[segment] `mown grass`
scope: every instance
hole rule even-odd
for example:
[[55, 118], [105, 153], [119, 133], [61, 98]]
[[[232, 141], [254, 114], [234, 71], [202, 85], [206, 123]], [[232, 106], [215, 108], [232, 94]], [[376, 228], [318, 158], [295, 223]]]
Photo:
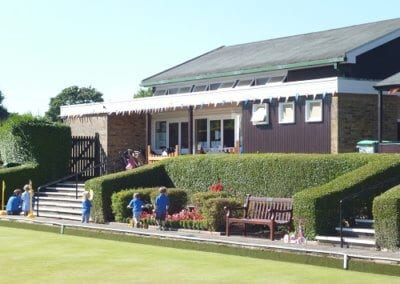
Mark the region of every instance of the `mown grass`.
[[12, 228], [0, 226], [1, 258], [0, 262], [1, 272], [0, 278], [2, 283], [160, 283], [298, 283], [400, 283], [400, 278], [392, 276], [364, 273], [307, 265], [215, 253], [172, 248], [100, 239], [57, 234], [46, 232]]

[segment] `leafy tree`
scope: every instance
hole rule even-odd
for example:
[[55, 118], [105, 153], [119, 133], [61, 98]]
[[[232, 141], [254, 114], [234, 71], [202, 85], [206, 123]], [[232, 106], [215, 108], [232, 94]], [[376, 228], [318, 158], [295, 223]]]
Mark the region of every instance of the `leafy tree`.
[[9, 115], [9, 114], [7, 110], [2, 104], [2, 102], [4, 99], [5, 98], [1, 91], [0, 92], [0, 121], [3, 120], [5, 120]]
[[94, 88], [90, 87], [86, 87], [80, 88], [77, 86], [72, 86], [62, 90], [57, 96], [50, 99], [49, 110], [44, 115], [52, 121], [59, 121], [60, 106], [65, 105], [81, 104], [85, 103], [98, 102], [104, 102], [103, 97], [102, 99], [103, 94], [99, 92]]
[[134, 94], [134, 98], [136, 98], [149, 97], [153, 95], [152, 90], [153, 89], [150, 88], [146, 89], [141, 89], [137, 92]]

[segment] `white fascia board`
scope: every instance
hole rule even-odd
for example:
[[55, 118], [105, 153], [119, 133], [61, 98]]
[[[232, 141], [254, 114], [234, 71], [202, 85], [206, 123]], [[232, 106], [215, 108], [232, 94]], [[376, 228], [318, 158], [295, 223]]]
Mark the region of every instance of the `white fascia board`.
[[400, 37], [400, 29], [398, 29], [394, 31], [374, 40], [360, 46], [351, 50], [346, 53], [346, 62], [351, 63], [356, 63], [356, 57], [360, 55], [386, 43], [399, 37]]

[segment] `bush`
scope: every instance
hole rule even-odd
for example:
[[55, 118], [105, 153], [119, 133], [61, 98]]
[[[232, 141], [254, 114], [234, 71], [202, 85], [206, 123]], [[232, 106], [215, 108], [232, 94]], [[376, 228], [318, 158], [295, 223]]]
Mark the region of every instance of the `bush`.
[[0, 188], [2, 191], [2, 182], [5, 181], [5, 187], [6, 185], [5, 193], [5, 197], [4, 204], [6, 204], [7, 200], [13, 193], [14, 189], [18, 188], [22, 189], [24, 185], [29, 183], [29, 180], [31, 180], [34, 187], [38, 185], [43, 183], [44, 179], [40, 172], [37, 164], [30, 163], [24, 165], [8, 168], [0, 168]]
[[[167, 194], [169, 198], [170, 204], [168, 211], [168, 214], [174, 214], [179, 212], [186, 207], [188, 199], [187, 193], [185, 190], [173, 188], [168, 188], [167, 190]], [[151, 200], [154, 205], [155, 199], [159, 194], [159, 188], [157, 188], [157, 189], [151, 192]]]
[[94, 194], [92, 216], [94, 222], [103, 223], [114, 219], [111, 208], [111, 197], [113, 193], [130, 188], [158, 187], [158, 186], [163, 185], [169, 187], [173, 187], [168, 177], [163, 169], [163, 165], [157, 164], [153, 164], [151, 165], [147, 165], [134, 169], [136, 170], [125, 171], [103, 176], [89, 180], [85, 182], [85, 189], [89, 191], [93, 190]]
[[151, 203], [151, 192], [156, 190], [155, 188], [149, 189], [128, 189], [117, 192], [113, 194], [111, 198], [112, 202], [111, 206], [115, 219], [115, 221], [120, 222], [127, 222], [132, 216], [132, 210], [127, 208], [127, 206], [132, 199], [135, 192], [139, 193], [141, 198], [145, 204]]
[[355, 216], [358, 212], [362, 211], [371, 212], [372, 201], [374, 197], [378, 195], [394, 185], [399, 183], [400, 179], [398, 173], [400, 169], [400, 160], [398, 155], [378, 155], [370, 157], [369, 163], [349, 173], [343, 175], [323, 185], [302, 191], [294, 195], [294, 216], [295, 222], [302, 218], [304, 233], [309, 238], [313, 238], [318, 234], [330, 234], [334, 233], [335, 227], [340, 223], [339, 218], [339, 200], [353, 194], [360, 194], [355, 198], [351, 199], [343, 204], [343, 217]]
[[374, 228], [375, 230], [376, 242], [379, 247], [391, 249], [395, 249], [400, 247], [400, 186], [397, 186], [379, 196], [374, 199], [373, 204]]
[[29, 163], [33, 163], [38, 164], [46, 182], [66, 175], [68, 171], [69, 162], [71, 150], [71, 132], [69, 127], [60, 123], [52, 123], [42, 118], [33, 117], [32, 115], [14, 115], [7, 120], [0, 128], [0, 155], [4, 163], [18, 163], [22, 164]]
[[207, 225], [207, 228], [212, 231], [225, 231], [225, 214], [224, 208], [225, 206], [230, 207], [235, 207], [242, 206], [242, 202], [234, 198], [212, 198], [205, 201], [205, 206], [206, 210], [202, 210], [202, 215], [204, 216], [204, 220]]
[[258, 196], [283, 197], [292, 197], [295, 193], [304, 189], [324, 184], [347, 172], [351, 171], [367, 163], [369, 156], [357, 154], [326, 155], [310, 154], [253, 154], [231, 155], [222, 154], [206, 155], [185, 155], [172, 159], [162, 160], [167, 175], [175, 187], [186, 189], [189, 195], [197, 192], [208, 191], [211, 185], [218, 183], [222, 183], [225, 192], [232, 192], [237, 196], [244, 196], [249, 193]]
[[222, 191], [218, 192], [213, 192], [210, 191], [206, 192], [199, 192], [192, 194], [191, 199], [192, 204], [197, 208], [202, 215], [202, 210], [207, 212], [207, 208], [205, 205], [206, 201], [210, 199], [217, 198], [228, 198], [229, 194], [226, 192]]

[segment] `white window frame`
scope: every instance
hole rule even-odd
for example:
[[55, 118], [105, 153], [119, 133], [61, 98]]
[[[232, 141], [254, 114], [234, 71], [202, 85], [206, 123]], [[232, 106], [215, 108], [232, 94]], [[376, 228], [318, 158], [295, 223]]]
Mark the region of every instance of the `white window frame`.
[[[318, 100], [306, 100], [305, 111], [305, 121], [308, 122], [322, 122], [323, 120], [323, 101], [320, 99], [316, 99]], [[321, 109], [319, 117], [311, 117], [311, 108], [313, 104], [315, 104], [317, 103], [319, 104]]]
[[[279, 103], [278, 120], [280, 124], [290, 124], [295, 123], [295, 102], [293, 101], [289, 101], [291, 102], [281, 102]], [[293, 113], [291, 117], [284, 117], [284, 108], [286, 107], [291, 107], [293, 111], [291, 112]]]
[[[250, 121], [251, 121], [253, 125], [265, 125], [269, 124], [269, 104], [267, 103], [263, 103], [261, 104], [253, 104], [252, 109], [252, 116]], [[262, 120], [255, 120], [255, 117], [257, 114], [258, 116], [261, 111], [264, 115], [264, 119]]]

